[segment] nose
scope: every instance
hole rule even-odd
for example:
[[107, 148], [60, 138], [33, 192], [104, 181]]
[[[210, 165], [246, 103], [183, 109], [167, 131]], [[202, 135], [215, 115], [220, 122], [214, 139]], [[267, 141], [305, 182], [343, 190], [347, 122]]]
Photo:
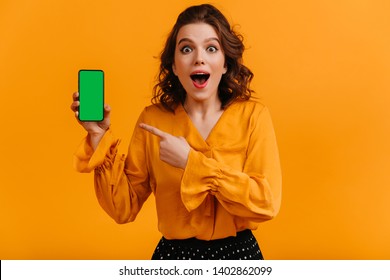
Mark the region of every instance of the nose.
[[204, 65], [205, 63], [201, 52], [199, 51], [198, 51], [195, 57], [195, 65]]
[[198, 59], [200, 60], [196, 60], [195, 65], [204, 65], [205, 64], [203, 60], [204, 59]]

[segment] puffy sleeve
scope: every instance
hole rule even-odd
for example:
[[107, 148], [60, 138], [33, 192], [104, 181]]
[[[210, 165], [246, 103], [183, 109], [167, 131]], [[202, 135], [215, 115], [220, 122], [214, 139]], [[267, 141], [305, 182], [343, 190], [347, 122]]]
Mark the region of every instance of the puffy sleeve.
[[280, 208], [281, 200], [281, 173], [278, 150], [274, 131], [270, 115], [268, 110], [265, 106], [259, 114], [250, 133], [243, 170], [237, 170], [206, 156], [200, 152], [191, 149], [186, 167], [183, 176], [181, 184], [181, 196], [184, 204], [188, 211], [193, 211], [199, 207], [205, 202], [208, 195], [214, 195], [219, 202], [227, 211], [233, 215], [248, 219], [255, 222], [260, 222], [271, 219], [277, 214]]
[[121, 142], [114, 138], [111, 128], [106, 132], [95, 151], [94, 152], [86, 137], [82, 142], [75, 154], [74, 163], [76, 170], [80, 172], [90, 172], [94, 169], [94, 183], [96, 195], [100, 205], [117, 223], [126, 223], [134, 220], [151, 192], [145, 156], [145, 140], [144, 134], [138, 126], [138, 124], [142, 119], [142, 113], [135, 128], [130, 144], [127, 157], [123, 154], [118, 154], [118, 146]]

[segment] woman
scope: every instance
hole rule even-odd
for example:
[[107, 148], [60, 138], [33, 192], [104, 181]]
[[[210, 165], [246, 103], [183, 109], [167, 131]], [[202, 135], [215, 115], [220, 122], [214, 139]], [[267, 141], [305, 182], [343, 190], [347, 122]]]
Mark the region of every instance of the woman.
[[[243, 45], [241, 36], [232, 31], [226, 18], [212, 5], [191, 6], [180, 14], [168, 38], [161, 56], [159, 80], [154, 89], [153, 105], [146, 107], [140, 116], [130, 143], [127, 157], [117, 154], [118, 141], [110, 128], [110, 107], [105, 104], [105, 119], [98, 123], [79, 123], [89, 132], [75, 155], [76, 169], [81, 172], [95, 171], [95, 187], [98, 200], [103, 209], [119, 224], [133, 221], [148, 197], [153, 191], [158, 217], [158, 229], [163, 235], [151, 259], [264, 259], [252, 231], [257, 228], [257, 223], [271, 219], [279, 212], [281, 196], [281, 174], [277, 146], [270, 116], [266, 107], [252, 99], [250, 85], [253, 75], [251, 71], [242, 64]], [[78, 93], [74, 93], [71, 108], [78, 117]]]

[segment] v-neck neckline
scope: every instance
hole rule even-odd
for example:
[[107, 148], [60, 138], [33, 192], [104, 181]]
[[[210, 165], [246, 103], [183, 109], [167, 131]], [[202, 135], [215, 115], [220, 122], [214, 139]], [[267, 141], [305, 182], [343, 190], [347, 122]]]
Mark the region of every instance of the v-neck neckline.
[[223, 111], [214, 125], [211, 129], [209, 133], [206, 138], [203, 138], [203, 137], [198, 129], [190, 117], [182, 104], [180, 103], [178, 108], [186, 117], [186, 118], [188, 125], [192, 127], [192, 128], [195, 132], [198, 138], [202, 140], [202, 142], [209, 146], [213, 136], [218, 128], [222, 119], [224, 118], [224, 115], [226, 115], [226, 111], [230, 108], [232, 104], [225, 109]]

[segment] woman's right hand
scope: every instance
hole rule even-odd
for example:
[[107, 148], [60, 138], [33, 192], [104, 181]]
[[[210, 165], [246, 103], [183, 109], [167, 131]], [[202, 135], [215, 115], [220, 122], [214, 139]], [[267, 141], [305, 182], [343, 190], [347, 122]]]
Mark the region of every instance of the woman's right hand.
[[88, 133], [89, 140], [93, 148], [96, 149], [97, 145], [100, 141], [103, 136], [110, 126], [110, 115], [111, 109], [109, 105], [107, 104], [104, 105], [104, 117], [103, 121], [97, 122], [88, 122], [80, 121], [78, 117], [79, 111], [79, 94], [80, 93], [76, 92], [73, 95], [73, 101], [70, 107], [72, 111], [73, 111], [78, 122]]

